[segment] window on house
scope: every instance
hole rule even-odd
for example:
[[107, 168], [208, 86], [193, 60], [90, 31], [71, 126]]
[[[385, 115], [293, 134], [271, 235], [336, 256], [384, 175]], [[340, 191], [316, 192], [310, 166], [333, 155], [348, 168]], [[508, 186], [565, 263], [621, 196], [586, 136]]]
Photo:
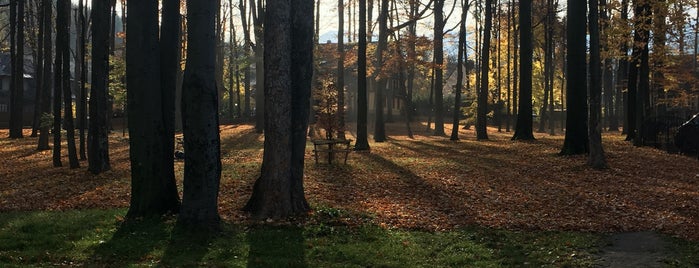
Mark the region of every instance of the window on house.
[[0, 112], [9, 112], [8, 108], [9, 108], [7, 104], [0, 104]]

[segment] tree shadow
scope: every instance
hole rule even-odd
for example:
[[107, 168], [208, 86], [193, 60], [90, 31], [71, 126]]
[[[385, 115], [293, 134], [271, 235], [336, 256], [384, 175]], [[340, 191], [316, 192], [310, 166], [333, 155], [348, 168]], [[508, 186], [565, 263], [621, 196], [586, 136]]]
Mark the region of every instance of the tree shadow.
[[122, 222], [113, 235], [110, 240], [99, 244], [86, 264], [88, 266], [94, 265], [103, 266], [126, 266], [143, 263], [144, 259], [151, 258], [152, 253], [161, 245], [170, 238], [170, 225], [162, 218], [149, 218]]
[[191, 229], [186, 226], [175, 226], [172, 232], [170, 239], [162, 257], [161, 263], [166, 266], [173, 266], [190, 267], [202, 265], [204, 257], [209, 251], [213, 240], [221, 234], [219, 231], [215, 230], [201, 229]]
[[302, 228], [295, 226], [278, 226], [272, 227], [265, 226], [261, 227], [255, 227], [247, 232], [247, 237], [249, 248], [247, 268], [267, 267], [306, 267], [308, 266], [305, 260], [305, 241]]

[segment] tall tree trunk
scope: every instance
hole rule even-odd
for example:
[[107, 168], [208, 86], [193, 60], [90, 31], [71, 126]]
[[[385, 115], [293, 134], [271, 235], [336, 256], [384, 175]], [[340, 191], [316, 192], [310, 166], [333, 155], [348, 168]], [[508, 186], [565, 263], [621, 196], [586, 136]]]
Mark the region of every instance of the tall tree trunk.
[[544, 99], [540, 110], [539, 125], [538, 132], [544, 132], [547, 119], [553, 115], [553, 110], [547, 111], [551, 114], [546, 113], [549, 105], [549, 92], [554, 90], [550, 81], [549, 73], [552, 72], [552, 48], [553, 48], [551, 40], [553, 39], [552, 32], [553, 22], [552, 17], [554, 13], [553, 10], [553, 1], [547, 0], [546, 3], [546, 12], [544, 26], [544, 70], [543, 74], [544, 88]]
[[607, 164], [602, 144], [602, 139], [601, 132], [602, 128], [601, 121], [601, 93], [602, 95], [601, 82], [600, 37], [599, 22], [599, 0], [589, 0], [589, 14], [590, 52], [590, 59], [589, 68], [590, 72], [589, 101], [589, 115], [588, 122], [589, 148], [588, 165], [596, 169], [602, 169], [607, 168]]
[[109, 48], [110, 6], [105, 1], [97, 0], [92, 0], [92, 85], [89, 109], [90, 115], [88, 138], [88, 170], [94, 174], [98, 174], [111, 169], [109, 161], [109, 151], [107, 117], [109, 116], [107, 108], [109, 69]]
[[215, 227], [219, 224], [220, 218], [218, 212], [218, 195], [221, 172], [218, 103], [218, 93], [216, 87], [215, 69], [216, 57], [215, 13], [219, 7], [217, 0], [187, 0], [187, 42], [188, 46], [186, 63], [184, 75], [182, 104], [185, 157], [184, 187], [181, 211], [178, 219], [178, 223], [189, 225]]
[[368, 102], [367, 98], [366, 63], [367, 33], [367, 18], [366, 20], [367, 11], [366, 0], [359, 0], [359, 34], [358, 39], [357, 80], [358, 78], [357, 87], [357, 140], [354, 149], [356, 151], [366, 151], [370, 149], [368, 142], [367, 122]]
[[463, 87], [463, 59], [465, 58], [466, 24], [469, 6], [466, 1], [461, 1], [462, 9], [459, 31], [458, 47], [457, 52], [457, 78], [455, 92], [454, 108], [452, 122], [452, 131], [450, 140], [455, 141], [459, 140], [458, 132], [459, 130], [459, 121], [461, 114], [461, 94]]
[[[628, 59], [628, 48], [629, 38], [628, 34], [625, 39], [620, 43], [619, 48], [620, 56], [618, 60], [618, 66], [616, 74], [616, 88], [614, 93], [616, 101], [614, 107], [617, 121], [611, 121], [610, 129], [618, 129], [619, 125], [619, 118], [623, 118], [623, 130], [622, 134], [628, 134], [628, 115], [625, 108], [628, 104], [627, 98], [628, 94], [628, 88], [630, 77], [630, 65]], [[624, 23], [628, 23], [628, 0], [622, 0], [620, 8], [621, 10], [621, 21]], [[627, 90], [623, 90], [622, 90], [625, 86]]]
[[268, 80], [276, 82], [265, 84], [267, 107], [265, 122], [265, 146], [261, 174], [255, 183], [251, 197], [244, 209], [251, 212], [253, 217], [261, 219], [281, 219], [306, 213], [310, 208], [305, 198], [303, 187], [303, 171], [307, 129], [310, 110], [310, 94], [313, 65], [313, 0], [268, 0], [265, 23], [265, 75]]
[[586, 68], [579, 68], [586, 65], [586, 1], [568, 0], [568, 7], [567, 14], [568, 18], [567, 35], [567, 70], [575, 70], [568, 73], [566, 83], [566, 101], [568, 109], [566, 115], [566, 132], [563, 147], [560, 153], [562, 155], [568, 155], [583, 154], [589, 151], [587, 120], [587, 73]]
[[511, 120], [512, 114], [511, 110], [512, 96], [512, 85], [513, 83], [511, 79], [511, 65], [512, 57], [511, 59], [512, 43], [511, 33], [512, 31], [511, 21], [509, 18], [513, 12], [513, 6], [511, 2], [508, 5], [508, 16], [506, 19], [507, 35], [506, 70], [507, 89], [506, 96], [506, 132], [510, 132]]
[[[228, 118], [234, 118], [236, 113], [240, 120], [240, 96], [238, 74], [238, 65], [237, 61], [238, 57], [238, 42], [235, 35], [235, 25], [233, 22], [233, 0], [228, 0], [228, 46], [229, 50], [228, 59]], [[236, 96], [236, 100], [239, 106], [234, 107], [233, 100], [233, 88], [235, 88]], [[237, 108], [237, 114], [235, 109], [234, 108]]]
[[[517, 18], [516, 14], [517, 10], [514, 8], [515, 2], [514, 0], [510, 0], [510, 4], [512, 7], [511, 17], [511, 21], [513, 25], [512, 29], [513, 37], [512, 44], [513, 42], [513, 58], [512, 56], [513, 63], [512, 100], [512, 114], [517, 117], [518, 114], [518, 106], [519, 84], [519, 63], [520, 59], [519, 52], [520, 37], [519, 39], [520, 27]], [[515, 120], [514, 124], [516, 129], [517, 120]]]
[[492, 11], [493, 7], [492, 0], [485, 0], [485, 22], [483, 34], [483, 43], [481, 51], [482, 52], [481, 63], [481, 81], [477, 99], [478, 104], [477, 111], [476, 131], [477, 139], [482, 140], [488, 139], [487, 128], [488, 99], [489, 81], [489, 69], [491, 33], [492, 23]]
[[[247, 57], [250, 53], [250, 50], [253, 46], [251, 38], [249, 23], [247, 16], [246, 1], [244, 0], [239, 0], [238, 6], [240, 11], [241, 21], [241, 25], [243, 29], [244, 40], [243, 41], [243, 52]], [[244, 87], [244, 108], [243, 112], [246, 120], [250, 120], [252, 115], [251, 114], [251, 84], [250, 80], [251, 76], [250, 65], [247, 61], [243, 68], [244, 77], [243, 81]]]
[[256, 81], [255, 100], [256, 104], [255, 106], [256, 122], [255, 126], [257, 133], [262, 133], [264, 129], [265, 112], [264, 87], [264, 60], [263, 56], [265, 51], [263, 37], [264, 33], [263, 22], [266, 17], [263, 5], [262, 0], [258, 0], [257, 9], [253, 4], [255, 0], [251, 0], [251, 10], [253, 10], [253, 19], [256, 43], [255, 48], [255, 58], [256, 70], [255, 68]]
[[[601, 9], [599, 10], [600, 18], [600, 34], [601, 50], [605, 52], [607, 55], [603, 60], [602, 79], [604, 100], [603, 98], [604, 108], [604, 121], [608, 129], [612, 131], [618, 131], [618, 123], [616, 118], [615, 103], [619, 101], [614, 99], [613, 73], [612, 58], [609, 53], [613, 51], [610, 45], [610, 27], [609, 8], [607, 5], [607, 0], [599, 0]], [[604, 129], [605, 125], [603, 123], [602, 128]]]
[[[38, 28], [36, 39], [36, 50], [35, 65], [36, 83], [34, 105], [33, 123], [31, 137], [37, 137], [41, 127], [42, 111], [43, 106], [46, 105], [43, 101], [43, 95], [46, 94], [44, 83], [43, 63], [44, 59], [44, 44], [45, 26], [43, 18], [45, 13], [42, 4], [37, 0], [36, 7], [37, 14], [36, 21]], [[46, 150], [39, 146], [38, 146], [38, 150]]]
[[9, 122], [10, 128], [9, 138], [23, 138], [23, 115], [24, 105], [23, 101], [24, 95], [24, 48], [25, 44], [24, 31], [24, 14], [25, 0], [12, 0], [10, 4], [11, 13], [15, 13], [14, 19], [11, 15], [11, 24], [16, 24], [16, 29], [11, 26], [11, 35], [13, 35], [11, 48], [14, 60], [11, 64], [12, 66], [12, 79], [14, 83], [11, 83], [10, 98], [10, 118]]
[[512, 140], [533, 140], [533, 123], [532, 116], [533, 112], [532, 105], [532, 79], [533, 51], [532, 24], [532, 0], [521, 0], [519, 4], [519, 31], [521, 35], [521, 39], [520, 68], [521, 78], [519, 82], [519, 104], [514, 136], [513, 135]]
[[376, 142], [382, 142], [386, 141], [384, 114], [385, 92], [387, 85], [386, 76], [388, 75], [382, 73], [384, 64], [384, 54], [387, 50], [388, 36], [388, 24], [387, 26], [389, 11], [388, 4], [388, 0], [381, 0], [379, 19], [379, 37], [376, 52], [377, 69], [374, 73], [377, 78], [375, 92], [375, 117], [374, 140]]
[[433, 43], [434, 55], [433, 53], [434, 61], [434, 67], [433, 71], [435, 75], [434, 87], [435, 99], [435, 127], [434, 136], [445, 136], [444, 127], [444, 118], [443, 87], [443, 63], [444, 65], [443, 56], [443, 35], [445, 22], [443, 12], [444, 0], [435, 0], [434, 19], [434, 29], [433, 34], [434, 38]]
[[[60, 47], [61, 43], [58, 43], [59, 35], [56, 36], [55, 50], [56, 52], [54, 66], [55, 67], [53, 89], [52, 107], [53, 121], [52, 127], [53, 139], [53, 156], [52, 158], [54, 167], [58, 167], [62, 166], [61, 157], [61, 97], [60, 80], [62, 76], [61, 73], [62, 58], [60, 55], [59, 51], [62, 51]], [[51, 41], [51, 34], [47, 34], [45, 45], [47, 49], [47, 55], [51, 55], [51, 49], [54, 44]], [[50, 65], [51, 56], [46, 58], [44, 71], [50, 73], [51, 68]], [[46, 8], [48, 14], [52, 14], [52, 5], [49, 0], [45, 0]], [[47, 16], [44, 22], [48, 22], [47, 29], [52, 29], [52, 16]], [[45, 79], [47, 86], [52, 85], [48, 81], [50, 76]], [[47, 93], [47, 97], [51, 95]], [[47, 135], [48, 137], [48, 131], [46, 131]], [[59, 25], [57, 21], [56, 25]]]
[[345, 70], [344, 65], [345, 56], [344, 45], [344, 4], [343, 0], [338, 0], [338, 42], [337, 47], [338, 53], [336, 81], [336, 87], [338, 90], [338, 104], [337, 117], [339, 128], [337, 134], [337, 139], [345, 139], [345, 112], [344, 108], [345, 102], [344, 98], [345, 94], [345, 81], [344, 74]]
[[[54, 98], [60, 99], [60, 96], [63, 96], [63, 104], [64, 112], [63, 125], [66, 130], [66, 136], [70, 168], [79, 168], [79, 163], [76, 150], [72, 110], [72, 96], [70, 80], [70, 46], [69, 42], [70, 24], [70, 1], [57, 1], [57, 17], [56, 22], [57, 28], [56, 53], [56, 57], [61, 59], [60, 64], [56, 64], [56, 82], [55, 87], [58, 89]], [[60, 113], [60, 109], [57, 111]]]
[[86, 74], [86, 70], [84, 70], [85, 52], [86, 49], [85, 44], [86, 26], [85, 13], [83, 4], [83, 0], [80, 0], [75, 14], [76, 36], [74, 72], [75, 91], [77, 92], [77, 110], [76, 114], [79, 140], [78, 144], [79, 158], [81, 160], [85, 160], [87, 159], [85, 139], [85, 130], [87, 126], [87, 91], [85, 86]]
[[[131, 170], [131, 197], [129, 210], [127, 214], [128, 219], [146, 216], [153, 216], [177, 212], [179, 207], [177, 192], [173, 186], [168, 167], [172, 167], [170, 155], [174, 152], [168, 149], [165, 144], [172, 136], [166, 135], [163, 111], [164, 106], [163, 89], [160, 78], [161, 74], [160, 62], [161, 53], [158, 38], [158, 0], [130, 0], [127, 5], [130, 22], [126, 35], [126, 48], [127, 104], [127, 112], [129, 124], [129, 134]], [[187, 157], [194, 153], [195, 149], [187, 150]], [[192, 43], [188, 43], [191, 50], [195, 47]], [[213, 48], [208, 48], [210, 52], [213, 58]], [[213, 77], [213, 66], [209, 71]], [[193, 163], [186, 161], [186, 166]], [[169, 18], [168, 11], [164, 16]], [[213, 105], [210, 109], [216, 109]], [[166, 19], [165, 24], [170, 20]], [[194, 16], [194, 12], [189, 15]]]
[[652, 26], [652, 11], [649, 3], [645, 0], [640, 0], [635, 3], [641, 11], [635, 14], [643, 14], [639, 16], [642, 23], [640, 33], [641, 41], [639, 45], [640, 46], [640, 59], [638, 83], [638, 89], [636, 93], [635, 116], [636, 135], [634, 138], [633, 142], [635, 146], [640, 146], [645, 144], [645, 134], [643, 130], [643, 124], [647, 115], [649, 107], [650, 81], [649, 48], [650, 35], [649, 30]]

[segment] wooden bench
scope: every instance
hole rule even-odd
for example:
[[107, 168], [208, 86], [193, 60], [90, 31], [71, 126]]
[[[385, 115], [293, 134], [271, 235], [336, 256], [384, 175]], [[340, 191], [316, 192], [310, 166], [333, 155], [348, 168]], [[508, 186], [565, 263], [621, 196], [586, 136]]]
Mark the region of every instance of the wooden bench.
[[334, 139], [330, 140], [312, 140], [314, 147], [313, 151], [314, 153], [316, 165], [319, 164], [319, 153], [328, 153], [328, 164], [332, 164], [332, 162], [336, 153], [344, 153], [344, 163], [346, 164], [349, 152], [351, 151], [350, 146], [352, 140], [343, 140]]

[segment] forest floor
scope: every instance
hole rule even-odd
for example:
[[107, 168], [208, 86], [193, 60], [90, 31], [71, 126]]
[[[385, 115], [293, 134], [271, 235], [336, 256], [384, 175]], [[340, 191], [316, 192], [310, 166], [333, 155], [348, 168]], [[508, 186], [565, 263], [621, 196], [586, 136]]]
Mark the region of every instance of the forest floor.
[[[520, 231], [570, 231], [600, 233], [654, 232], [692, 241], [699, 241], [699, 166], [696, 159], [645, 147], [634, 147], [617, 132], [604, 133], [604, 147], [610, 169], [596, 170], [586, 167], [586, 156], [558, 156], [564, 136], [535, 133], [536, 141], [523, 142], [510, 140], [512, 134], [489, 128], [489, 140], [477, 141], [473, 130], [460, 130], [461, 141], [454, 142], [445, 137], [433, 137], [424, 124], [413, 123], [414, 138], [406, 137], [403, 124], [388, 124], [389, 141], [381, 143], [370, 142], [371, 152], [351, 152], [347, 164], [316, 165], [310, 143], [306, 152], [305, 187], [307, 199], [315, 209], [336, 209], [349, 212], [348, 216], [337, 219], [341, 224], [352, 226], [370, 222], [380, 227], [410, 230], [447, 231], [474, 225]], [[96, 176], [87, 172], [85, 160], [79, 169], [68, 169], [64, 140], [62, 168], [52, 168], [52, 151], [35, 151], [37, 138], [10, 140], [6, 130], [0, 130], [0, 212], [50, 210], [66, 210], [90, 208], [108, 209], [128, 207], [130, 189], [128, 139], [117, 130], [110, 136], [110, 153], [112, 170]], [[240, 210], [249, 197], [261, 163], [263, 135], [255, 133], [254, 128], [248, 125], [221, 126], [222, 158], [223, 167], [219, 200], [220, 212], [225, 221], [236, 223], [250, 223], [249, 216]], [[183, 162], [175, 162], [179, 189], [182, 189]], [[356, 140], [351, 131], [347, 137]]]

